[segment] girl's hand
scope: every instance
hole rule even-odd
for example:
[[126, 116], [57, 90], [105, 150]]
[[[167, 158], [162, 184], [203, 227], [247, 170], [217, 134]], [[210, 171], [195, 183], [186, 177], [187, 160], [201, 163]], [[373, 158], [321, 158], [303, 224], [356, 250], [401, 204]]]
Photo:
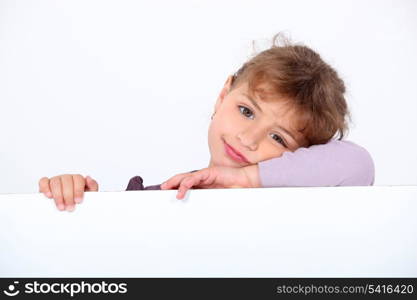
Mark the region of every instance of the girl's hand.
[[81, 203], [83, 199], [84, 191], [98, 191], [98, 183], [88, 175], [85, 179], [82, 175], [76, 174], [63, 174], [65, 175], [56, 176], [49, 179], [48, 177], [44, 177], [39, 180], [39, 192], [44, 193], [45, 196], [49, 198], [54, 198], [57, 208], [62, 211], [62, 210], [73, 211], [76, 203]]
[[252, 166], [238, 168], [228, 167], [211, 167], [199, 170], [200, 171], [189, 173], [183, 173], [173, 176], [162, 184], [161, 185], [162, 190], [174, 189], [178, 188], [177, 199], [183, 199], [187, 190], [193, 187], [196, 188], [208, 189], [213, 188], [249, 188], [258, 187], [261, 185], [257, 181], [257, 175], [254, 173], [258, 171], [257, 165], [250, 165]]

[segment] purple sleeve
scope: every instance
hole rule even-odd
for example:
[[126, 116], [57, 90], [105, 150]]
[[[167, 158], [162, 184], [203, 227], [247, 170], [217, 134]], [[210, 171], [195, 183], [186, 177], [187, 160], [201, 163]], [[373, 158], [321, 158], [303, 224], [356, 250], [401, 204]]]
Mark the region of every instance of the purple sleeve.
[[155, 185], [144, 187], [143, 184], [143, 179], [139, 176], [135, 176], [130, 179], [128, 185], [126, 189], [126, 191], [139, 190], [161, 190], [160, 185]]
[[307, 148], [302, 147], [293, 152], [285, 152], [281, 157], [275, 158], [258, 163], [260, 179], [262, 188], [263, 187], [309, 186], [364, 186], [373, 185], [374, 181], [375, 171], [373, 160], [367, 150], [351, 142], [332, 139], [326, 144], [318, 145], [314, 145]]

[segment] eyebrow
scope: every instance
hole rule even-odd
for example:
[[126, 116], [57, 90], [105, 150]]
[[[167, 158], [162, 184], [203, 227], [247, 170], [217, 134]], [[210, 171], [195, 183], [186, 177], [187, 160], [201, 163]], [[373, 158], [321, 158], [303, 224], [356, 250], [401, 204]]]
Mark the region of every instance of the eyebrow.
[[[264, 112], [262, 110], [255, 100], [254, 100], [248, 95], [244, 93], [243, 92], [243, 96], [249, 100], [260, 112]], [[281, 126], [276, 123], [275, 124], [276, 126], [283, 131], [288, 135], [297, 143], [298, 143], [297, 141], [291, 133], [285, 128]]]
[[297, 141], [291, 133], [292, 132], [290, 132], [286, 129], [282, 127], [277, 124], [276, 125], [276, 126], [286, 133], [288, 135], [298, 144], [298, 143]]
[[246, 98], [260, 111], [262, 112], [262, 110], [258, 104], [257, 104], [255, 100], [254, 100], [248, 95], [244, 93], [243, 94], [245, 97]]

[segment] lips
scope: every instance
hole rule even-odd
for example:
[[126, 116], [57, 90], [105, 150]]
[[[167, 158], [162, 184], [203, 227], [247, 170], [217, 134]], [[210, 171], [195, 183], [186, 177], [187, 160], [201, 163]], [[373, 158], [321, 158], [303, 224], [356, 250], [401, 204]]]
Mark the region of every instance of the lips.
[[225, 152], [227, 153], [229, 157], [238, 162], [243, 163], [249, 163], [249, 161], [239, 152], [229, 145], [224, 141], [225, 148]]

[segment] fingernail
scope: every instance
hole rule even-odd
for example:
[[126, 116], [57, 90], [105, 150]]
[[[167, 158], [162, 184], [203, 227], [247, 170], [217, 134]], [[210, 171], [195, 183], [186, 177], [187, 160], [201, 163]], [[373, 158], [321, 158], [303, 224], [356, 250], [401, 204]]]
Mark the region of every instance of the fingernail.
[[52, 193], [51, 192], [47, 192], [46, 195], [48, 197], [52, 197]]
[[69, 211], [73, 211], [74, 210], [74, 206], [72, 205], [70, 205], [66, 207], [66, 210]]
[[77, 203], [82, 203], [83, 199], [81, 198], [77, 198], [79, 197], [75, 198], [74, 202], [75, 201]]
[[59, 204], [58, 207], [59, 210], [61, 211], [65, 209], [65, 206], [63, 204]]

